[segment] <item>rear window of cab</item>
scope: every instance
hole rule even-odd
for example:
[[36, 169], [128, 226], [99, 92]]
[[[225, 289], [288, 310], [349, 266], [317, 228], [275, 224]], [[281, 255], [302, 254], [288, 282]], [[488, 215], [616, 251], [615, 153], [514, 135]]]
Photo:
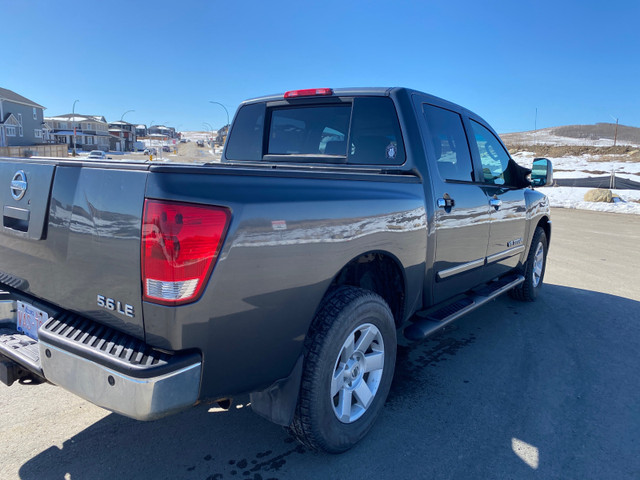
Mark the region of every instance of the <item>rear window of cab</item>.
[[368, 165], [402, 165], [406, 157], [396, 110], [392, 100], [387, 97], [356, 97], [351, 99], [326, 103], [303, 103], [279, 104], [273, 107], [263, 103], [244, 105], [238, 112], [229, 137], [226, 153], [227, 160], [282, 162], [297, 162]]

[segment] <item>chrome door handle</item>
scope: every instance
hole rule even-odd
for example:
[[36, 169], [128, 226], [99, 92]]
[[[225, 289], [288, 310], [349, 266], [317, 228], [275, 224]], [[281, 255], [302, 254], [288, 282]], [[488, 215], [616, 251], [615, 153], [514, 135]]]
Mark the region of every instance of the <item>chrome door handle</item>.
[[491, 198], [489, 203], [490, 203], [491, 206], [497, 209], [501, 208], [502, 202], [500, 199], [495, 198]]
[[438, 198], [437, 200], [437, 204], [438, 208], [450, 209], [451, 208], [455, 205], [455, 201], [446, 194], [445, 194], [444, 198]]

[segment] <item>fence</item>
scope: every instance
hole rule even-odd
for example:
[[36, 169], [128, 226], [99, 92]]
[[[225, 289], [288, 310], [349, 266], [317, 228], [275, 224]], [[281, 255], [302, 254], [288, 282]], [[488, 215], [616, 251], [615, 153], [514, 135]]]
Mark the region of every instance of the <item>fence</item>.
[[11, 157], [19, 157], [24, 158], [32, 156], [53, 157], [68, 157], [68, 146], [65, 144], [43, 144], [45, 145], [21, 146], [0, 147], [0, 156]]
[[604, 188], [631, 189], [640, 190], [640, 183], [629, 179], [617, 177], [607, 176], [605, 177], [595, 177], [573, 178], [564, 178], [554, 179], [554, 183], [560, 186], [589, 187], [592, 188]]

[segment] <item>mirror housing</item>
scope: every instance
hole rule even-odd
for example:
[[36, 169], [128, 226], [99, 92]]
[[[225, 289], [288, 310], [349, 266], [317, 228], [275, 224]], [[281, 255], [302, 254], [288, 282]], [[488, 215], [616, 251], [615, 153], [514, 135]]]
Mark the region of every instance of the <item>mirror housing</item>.
[[531, 174], [531, 182], [532, 186], [536, 187], [540, 187], [549, 186], [553, 185], [553, 168], [550, 160], [546, 158], [535, 158], [532, 165]]

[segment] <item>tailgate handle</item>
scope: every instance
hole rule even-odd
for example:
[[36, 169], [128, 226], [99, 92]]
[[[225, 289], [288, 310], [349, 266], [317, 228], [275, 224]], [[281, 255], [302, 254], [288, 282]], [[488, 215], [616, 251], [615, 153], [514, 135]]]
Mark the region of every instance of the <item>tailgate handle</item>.
[[27, 233], [29, 224], [30, 212], [29, 210], [8, 206], [4, 206], [3, 213], [3, 225], [7, 228]]

